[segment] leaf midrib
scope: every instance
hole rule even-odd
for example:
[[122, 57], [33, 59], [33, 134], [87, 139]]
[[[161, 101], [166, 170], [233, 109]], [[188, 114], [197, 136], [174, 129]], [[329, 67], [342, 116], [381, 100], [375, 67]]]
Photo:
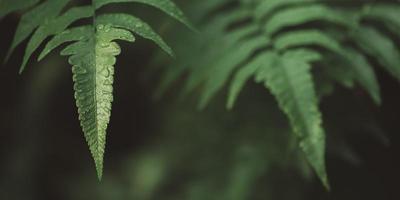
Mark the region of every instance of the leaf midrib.
[[93, 58], [94, 64], [93, 66], [94, 70], [94, 75], [95, 75], [93, 80], [94, 84], [94, 88], [93, 92], [94, 92], [93, 98], [95, 106], [94, 107], [95, 122], [95, 126], [96, 142], [95, 140], [96, 147], [95, 145], [96, 153], [95, 151], [96, 157], [95, 164], [98, 165], [98, 160], [101, 155], [99, 155], [100, 149], [101, 148], [99, 144], [100, 136], [99, 130], [98, 128], [99, 124], [98, 120], [98, 116], [97, 87], [97, 75], [98, 77], [97, 70], [97, 57], [96, 59], [97, 51], [97, 42], [96, 21], [96, 0], [92, 0], [92, 7], [93, 11], [92, 22], [93, 30], [92, 28], [93, 48], [94, 53], [93, 51], [94, 60]]

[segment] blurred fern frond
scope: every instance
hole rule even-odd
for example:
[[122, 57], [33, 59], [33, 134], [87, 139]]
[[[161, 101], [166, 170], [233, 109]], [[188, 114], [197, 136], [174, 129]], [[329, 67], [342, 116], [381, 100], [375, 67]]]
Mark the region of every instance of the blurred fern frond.
[[[351, 89], [357, 86], [363, 88], [377, 105], [381, 104], [380, 88], [373, 66], [377, 63], [395, 78], [400, 81], [400, 52], [395, 41], [399, 39], [400, 15], [400, 4], [396, 1], [379, 2], [375, 1], [291, 0], [245, 0], [219, 1], [207, 0], [192, 4], [193, 14], [202, 34], [198, 37], [183, 34], [172, 36], [175, 40], [175, 48], [179, 57], [178, 61], [173, 63], [166, 69], [156, 94], [160, 96], [181, 76], [186, 77], [183, 89], [183, 95], [200, 90], [199, 109], [204, 108], [214, 96], [226, 87], [228, 91], [227, 107], [232, 109], [237, 98], [249, 79], [262, 84], [272, 93], [290, 122], [293, 132], [297, 137], [300, 147], [317, 174], [327, 188], [329, 187], [325, 164], [325, 133], [319, 103], [324, 95], [329, 94], [337, 83]], [[320, 90], [322, 84], [330, 90]], [[199, 59], [191, 59], [194, 53]], [[191, 46], [191, 52], [187, 51], [187, 46]]]

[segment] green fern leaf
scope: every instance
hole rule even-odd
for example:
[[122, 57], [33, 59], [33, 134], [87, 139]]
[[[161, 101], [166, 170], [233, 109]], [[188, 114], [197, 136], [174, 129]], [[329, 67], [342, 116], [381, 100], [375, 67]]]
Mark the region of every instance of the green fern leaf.
[[354, 71], [355, 80], [367, 91], [376, 104], [381, 105], [380, 90], [377, 78], [375, 74], [372, 66], [370, 65], [365, 56], [351, 48], [347, 48], [345, 54], [349, 62], [349, 66], [347, 67], [349, 68], [353, 71]]
[[368, 54], [374, 57], [382, 66], [398, 80], [400, 80], [400, 52], [399, 50], [391, 39], [375, 29], [371, 27], [366, 26], [362, 26], [357, 29], [353, 32], [353, 38], [359, 47], [364, 50]]
[[[351, 62], [343, 61], [343, 58], [339, 58], [336, 56], [326, 56], [324, 60], [321, 61], [322, 69], [321, 79], [323, 78], [330, 82], [335, 82], [344, 87], [349, 89], [353, 89], [355, 86], [355, 70], [351, 69], [353, 68]], [[335, 66], [336, 67], [331, 67], [331, 66]]]
[[0, 3], [0, 19], [2, 18], [10, 13], [28, 8], [38, 3], [41, 0], [1, 0]]
[[276, 38], [274, 42], [274, 46], [276, 49], [281, 51], [287, 49], [302, 46], [319, 46], [336, 53], [340, 55], [344, 52], [340, 44], [334, 39], [320, 31], [316, 30], [301, 30], [297, 31], [292, 31], [281, 35]]
[[275, 11], [280, 8], [296, 5], [300, 5], [304, 4], [308, 2], [314, 2], [317, 0], [270, 0], [266, 1], [260, 1], [260, 3], [259, 3], [254, 11], [254, 15], [256, 19], [261, 20], [265, 18], [267, 18]]
[[378, 4], [374, 4], [365, 6], [363, 11], [362, 14], [362, 18], [372, 21], [376, 21], [381, 22], [390, 30], [394, 33], [400, 36], [400, 6], [397, 4], [388, 3], [384, 4]]
[[135, 17], [131, 15], [120, 13], [122, 14], [105, 14], [100, 16], [96, 18], [96, 22], [100, 24], [112, 24], [113, 26], [114, 27], [126, 29], [132, 32], [137, 34], [142, 37], [153, 41], [154, 42], [162, 49], [171, 56], [175, 56], [172, 50], [156, 32], [146, 23], [140, 19]]
[[86, 6], [82, 7], [78, 7], [72, 8], [62, 15], [52, 20], [47, 21], [38, 28], [28, 42], [20, 69], [20, 73], [22, 73], [28, 61], [32, 54], [40, 45], [47, 37], [57, 34], [63, 31], [71, 24], [75, 21], [82, 18], [86, 18], [90, 17], [94, 14], [91, 6]]
[[322, 71], [325, 78], [338, 83], [344, 87], [351, 89], [354, 88], [356, 83], [362, 87], [369, 94], [372, 99], [377, 105], [381, 104], [380, 90], [377, 78], [373, 69], [373, 68], [364, 55], [354, 49], [348, 47], [344, 49], [345, 52], [341, 55], [337, 55], [330, 57], [325, 57], [324, 61], [322, 61], [323, 67]]
[[[199, 58], [197, 54], [191, 51], [187, 51], [187, 46], [185, 45], [180, 46], [180, 48], [176, 48], [181, 56], [176, 65], [172, 68], [167, 71], [156, 90], [155, 96], [158, 98], [164, 94], [168, 87], [180, 76], [189, 68], [195, 68], [196, 64], [194, 61], [197, 61], [198, 59], [208, 59], [218, 57], [220, 53], [224, 51], [222, 49], [226, 48], [241, 38], [257, 30], [257, 28], [253, 26], [248, 28], [246, 28], [242, 31], [235, 32], [231, 34], [227, 34], [227, 38], [230, 40], [219, 41], [221, 35], [226, 35], [225, 30], [229, 24], [234, 22], [238, 20], [241, 20], [249, 16], [249, 12], [245, 10], [234, 11], [220, 15], [204, 26], [203, 29], [208, 30], [206, 33], [202, 33], [201, 37], [198, 43], [191, 45], [196, 45], [196, 48], [192, 49], [207, 49], [208, 53], [203, 55]], [[208, 43], [204, 43], [203, 40], [213, 41], [221, 45], [214, 46], [216, 45], [209, 45], [213, 42]], [[194, 86], [188, 86], [189, 87], [183, 91], [190, 92]], [[192, 41], [193, 36], [189, 39]], [[181, 36], [180, 40], [184, 40]], [[197, 73], [193, 73], [194, 76]], [[189, 79], [195, 79], [193, 77]]]
[[[207, 32], [203, 32], [203, 33], [202, 37], [206, 37], [203, 39], [207, 40], [209, 39], [211, 40], [219, 38], [221, 35], [226, 34], [226, 30], [229, 26], [231, 24], [238, 21], [244, 20], [252, 15], [251, 14], [247, 9], [238, 9], [240, 10], [236, 10], [225, 12], [221, 14], [216, 17], [210, 22], [204, 25], [203, 25], [202, 29], [207, 30]], [[205, 44], [203, 45], [207, 45], [209, 44]]]
[[91, 32], [90, 30], [94, 28], [90, 25], [85, 26], [75, 27], [64, 31], [56, 35], [47, 43], [45, 47], [40, 54], [38, 58], [38, 61], [42, 60], [42, 59], [52, 51], [59, 46], [64, 43], [69, 42], [77, 41], [81, 39], [89, 39], [91, 36]]
[[113, 40], [123, 40], [133, 42], [134, 38], [132, 34], [126, 30], [111, 27], [110, 25], [103, 25], [101, 24], [97, 26], [95, 33], [92, 29], [85, 29], [92, 32], [85, 35], [91, 35], [91, 37], [80, 40], [66, 47], [61, 53], [63, 55], [70, 55], [69, 62], [72, 66], [73, 75], [76, 102], [78, 109], [79, 117], [84, 134], [95, 162], [99, 179], [101, 179], [103, 166], [103, 158], [105, 146], [106, 134], [106, 130], [110, 119], [111, 111], [111, 103], [113, 99], [112, 90], [114, 70], [114, 65], [116, 61], [115, 56], [119, 55], [121, 51], [119, 45]]
[[270, 65], [274, 64], [274, 63], [277, 58], [277, 54], [269, 51], [267, 52], [263, 52], [258, 55], [248, 63], [235, 73], [235, 75], [230, 86], [228, 97], [227, 108], [229, 109], [233, 108], [233, 107], [238, 96], [240, 92], [244, 86], [247, 80], [254, 76], [259, 69], [264, 65]]
[[[263, 80], [266, 86], [276, 98], [281, 108], [287, 115], [294, 131], [299, 140], [301, 148], [305, 154], [309, 162], [313, 167], [325, 186], [329, 188], [324, 159], [325, 145], [325, 134], [321, 124], [322, 124], [321, 114], [318, 108], [318, 102], [313, 82], [310, 71], [310, 64], [300, 55], [304, 55], [303, 50], [293, 50], [286, 52], [274, 65], [264, 65], [262, 71], [269, 72], [264, 74]], [[315, 54], [309, 57], [315, 59]]]
[[66, 5], [70, 0], [49, 0], [51, 1], [46, 1], [31, 10], [23, 15], [19, 23], [10, 48], [6, 56], [7, 61], [11, 54], [18, 45], [23, 41], [28, 38], [31, 33], [39, 26], [46, 23], [51, 20], [55, 17], [59, 15], [61, 11]]
[[295, 26], [307, 23], [314, 21], [322, 21], [343, 26], [348, 27], [352, 26], [354, 21], [349, 20], [349, 17], [343, 15], [343, 13], [339, 13], [325, 6], [321, 5], [310, 5], [302, 7], [296, 7], [284, 10], [272, 16], [267, 22], [265, 26], [265, 30], [268, 35], [271, 35], [284, 28], [288, 27]]
[[227, 34], [223, 40], [219, 42], [218, 46], [213, 45], [213, 48], [209, 49], [204, 55], [202, 59], [206, 59], [206, 63], [197, 63], [190, 66], [193, 70], [188, 78], [187, 83], [184, 88], [183, 91], [184, 94], [188, 94], [189, 92], [194, 90], [208, 75], [210, 68], [214, 67], [214, 62], [216, 62], [220, 57], [224, 55], [225, 52], [229, 52], [230, 49], [240, 46], [239, 42], [247, 36], [251, 35], [259, 29], [255, 26], [250, 25], [238, 30], [233, 31]]
[[232, 52], [228, 52], [224, 55], [213, 65], [214, 67], [208, 72], [214, 75], [208, 78], [204, 86], [204, 90], [202, 95], [200, 99], [199, 108], [202, 109], [207, 105], [210, 99], [216, 92], [222, 88], [232, 72], [238, 65], [244, 62], [257, 50], [268, 46], [270, 41], [264, 37], [255, 37], [257, 38], [248, 39], [245, 41], [241, 42], [236, 46], [237, 50]]
[[105, 5], [113, 3], [130, 2], [146, 4], [161, 10], [162, 11], [179, 21], [184, 24], [188, 27], [193, 30], [197, 30], [194, 27], [185, 16], [184, 14], [172, 1], [168, 0], [94, 0], [94, 4], [96, 8], [97, 9]]
[[[303, 61], [309, 63], [319, 61], [321, 60], [323, 56], [319, 53], [313, 50], [312, 50], [305, 48], [299, 48], [297, 49], [288, 51], [292, 54], [298, 57], [301, 57]], [[255, 82], [260, 83], [264, 82], [265, 77], [268, 76], [269, 71], [269, 67], [263, 67], [258, 70], [255, 75]], [[272, 64], [275, 64], [276, 61], [279, 57], [277, 52], [276, 51], [273, 55], [272, 53], [273, 57], [271, 59], [273, 60]]]

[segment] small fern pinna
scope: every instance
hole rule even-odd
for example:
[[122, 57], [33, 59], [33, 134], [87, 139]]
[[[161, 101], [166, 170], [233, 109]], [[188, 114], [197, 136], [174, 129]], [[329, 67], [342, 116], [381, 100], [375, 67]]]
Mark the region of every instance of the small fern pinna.
[[[118, 13], [96, 15], [96, 11], [106, 5], [120, 3], [137, 3], [149, 5], [162, 11], [189, 27], [192, 27], [181, 10], [170, 0], [92, 0], [91, 5], [75, 7], [68, 6], [71, 0], [48, 0], [44, 1], [34, 0], [0, 0], [0, 19], [12, 12], [22, 10], [28, 10], [22, 16], [19, 23], [7, 57], [9, 57], [14, 49], [30, 36], [20, 69], [20, 74], [24, 70], [31, 56], [48, 37], [52, 37], [47, 43], [39, 55], [38, 62], [53, 50], [64, 43], [69, 44], [61, 51], [61, 55], [69, 56], [69, 62], [72, 66], [75, 96], [80, 122], [91, 153], [95, 162], [98, 178], [101, 179], [103, 168], [103, 158], [105, 146], [107, 126], [110, 120], [111, 106], [113, 99], [113, 84], [114, 66], [116, 62], [116, 57], [121, 51], [120, 47], [114, 40], [134, 42], [135, 38], [134, 34], [153, 41], [170, 55], [174, 55], [172, 50], [163, 40], [149, 25], [140, 19], [130, 14]], [[93, 19], [91, 24], [74, 27], [69, 27], [76, 21], [85, 18]]]
[[[336, 83], [350, 89], [356, 86], [362, 87], [376, 104], [381, 104], [379, 85], [373, 67], [375, 62], [395, 78], [400, 80], [400, 52], [395, 42], [400, 38], [400, 1], [389, 0], [385, 1], [305, 0], [200, 0], [189, 8], [193, 18], [202, 33], [198, 38], [182, 32], [178, 37], [174, 31], [175, 42], [174, 48], [181, 57], [168, 68], [155, 96], [161, 96], [174, 81], [179, 80], [179, 76], [187, 77], [183, 89], [183, 95], [195, 91], [200, 91], [199, 109], [204, 108], [215, 95], [226, 86], [228, 87], [227, 107], [232, 108], [239, 94], [248, 79], [252, 78], [257, 83], [263, 84], [276, 99], [281, 109], [286, 115], [291, 125], [293, 133], [297, 136], [301, 150], [325, 186], [329, 187], [325, 164], [325, 133], [322, 122], [322, 116], [318, 105], [322, 97], [332, 92]], [[188, 44], [192, 47], [191, 52], [185, 51]], [[195, 54], [198, 59], [192, 59]]]

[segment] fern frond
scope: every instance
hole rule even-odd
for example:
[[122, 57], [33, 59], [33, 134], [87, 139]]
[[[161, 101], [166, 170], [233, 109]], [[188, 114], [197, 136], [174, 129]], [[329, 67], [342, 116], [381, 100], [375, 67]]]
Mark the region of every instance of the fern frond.
[[106, 130], [110, 119], [111, 111], [111, 103], [113, 99], [112, 89], [114, 70], [114, 65], [116, 61], [115, 56], [119, 55], [121, 51], [119, 45], [113, 40], [123, 40], [133, 42], [134, 38], [130, 31], [122, 29], [114, 28], [109, 25], [99, 24], [96, 28], [96, 32], [91, 29], [92, 34], [88, 33], [91, 37], [87, 39], [80, 40], [66, 47], [61, 53], [63, 55], [70, 55], [69, 62], [72, 66], [76, 102], [78, 109], [79, 117], [83, 131], [96, 165], [99, 179], [101, 179], [103, 167], [103, 159], [106, 136]]
[[[198, 62], [185, 67], [189, 72], [189, 76], [183, 90], [184, 92], [193, 91], [196, 87], [201, 85], [203, 89], [200, 100], [199, 107], [203, 108], [214, 95], [222, 88], [236, 68], [241, 68], [237, 73], [231, 86], [227, 107], [231, 107], [244, 83], [250, 76], [254, 75], [258, 81], [266, 82], [266, 77], [271, 78], [269, 75], [273, 74], [278, 77], [285, 75], [285, 71], [278, 70], [285, 67], [289, 69], [296, 67], [295, 61], [304, 63], [301, 73], [295, 74], [291, 74], [286, 80], [289, 86], [285, 87], [276, 86], [274, 80], [268, 82], [268, 87], [273, 87], [273, 93], [280, 103], [281, 107], [289, 117], [294, 131], [301, 142], [303, 151], [326, 187], [328, 183], [325, 168], [324, 159], [325, 143], [324, 139], [325, 135], [321, 125], [322, 121], [318, 107], [318, 102], [313, 83], [309, 69], [312, 62], [321, 58], [321, 55], [311, 50], [288, 50], [290, 49], [302, 46], [321, 46], [333, 52], [341, 52], [340, 44], [328, 35], [316, 30], [290, 32], [284, 35], [271, 38], [271, 37], [263, 32], [264, 28], [250, 19], [251, 21], [232, 30], [222, 29], [225, 34], [215, 35], [218, 39], [208, 40], [214, 42], [210, 46], [199, 49], [199, 53], [205, 57]], [[292, 91], [296, 86], [307, 88], [303, 91], [305, 96], [297, 98], [297, 94]], [[307, 102], [306, 107], [313, 111], [309, 111], [297, 104]], [[290, 82], [292, 78], [298, 78], [300, 83], [292, 84]], [[270, 66], [279, 66], [275, 73], [272, 73], [268, 70], [276, 69]], [[291, 94], [294, 102], [286, 102]], [[229, 21], [224, 25], [229, 25], [233, 23]], [[265, 58], [259, 57], [264, 54]], [[177, 69], [171, 69], [172, 72]], [[279, 60], [276, 64], [275, 60]]]
[[[325, 145], [321, 114], [318, 108], [319, 98], [333, 91], [335, 81], [349, 89], [357, 84], [365, 90], [376, 104], [381, 104], [379, 85], [370, 60], [371, 57], [379, 61], [380, 65], [398, 79], [400, 64], [399, 51], [394, 43], [394, 39], [385, 34], [385, 30], [377, 30], [375, 22], [381, 22], [393, 33], [398, 34], [400, 7], [398, 3], [379, 3], [357, 2], [353, 7], [334, 1], [306, 0], [279, 0], [247, 1], [235, 0], [218, 4], [213, 0], [207, 0], [202, 3], [209, 6], [192, 7], [204, 9], [203, 13], [207, 13], [200, 22], [205, 24], [200, 28], [207, 36], [190, 40], [192, 48], [191, 53], [199, 56], [195, 61], [189, 56], [185, 56], [166, 72], [160, 88], [165, 91], [168, 85], [187, 72], [187, 78], [183, 87], [184, 94], [200, 87], [201, 91], [199, 104], [201, 108], [207, 104], [210, 98], [224, 87], [233, 74], [232, 80], [229, 85], [227, 108], [232, 108], [246, 81], [254, 77], [254, 82], [263, 83], [271, 91], [288, 117], [294, 133], [299, 139], [303, 152], [325, 186], [328, 186], [324, 160]], [[259, 37], [269, 41], [264, 45], [255, 45], [244, 51], [246, 42]], [[187, 41], [176, 47], [179, 52], [186, 52]], [[239, 12], [247, 13], [240, 18], [230, 17]], [[325, 88], [322, 95], [316, 92], [316, 88]], [[310, 70], [315, 64], [316, 70]], [[220, 10], [216, 15], [213, 11]]]
[[[171, 0], [93, 0], [92, 5], [68, 8], [64, 13], [60, 13], [70, 0], [47, 0], [36, 6], [22, 16], [8, 55], [24, 40], [33, 32], [26, 48], [20, 72], [24, 70], [31, 56], [48, 37], [52, 37], [47, 43], [37, 59], [41, 60], [57, 47], [65, 43], [71, 43], [60, 54], [70, 56], [69, 62], [72, 66], [76, 104], [78, 108], [79, 119], [91, 153], [95, 163], [99, 179], [101, 179], [103, 167], [103, 160], [106, 136], [106, 131], [110, 118], [111, 113], [114, 67], [116, 57], [121, 51], [119, 45], [113, 40], [122, 40], [134, 42], [135, 38], [132, 33], [153, 41], [172, 57], [173, 51], [155, 31], [146, 23], [133, 15], [121, 13], [96, 15], [96, 9], [109, 4], [127, 2], [146, 4], [161, 10], [167, 14], [191, 28], [194, 29], [178, 7]], [[69, 27], [76, 21], [85, 18], [93, 18], [92, 24], [75, 27]], [[0, 9], [0, 14], [23, 8], [19, 3], [14, 7]]]
[[[292, 126], [294, 132], [299, 139], [300, 145], [308, 160], [313, 167], [325, 186], [329, 188], [324, 159], [325, 145], [325, 136], [322, 124], [321, 114], [318, 108], [318, 102], [311, 74], [309, 61], [305, 60], [301, 54], [308, 53], [301, 50], [292, 50], [285, 53], [272, 65], [265, 65], [260, 69], [266, 72], [262, 78], [266, 86], [276, 98], [281, 108], [287, 115]], [[309, 57], [314, 59], [313, 52]]]

